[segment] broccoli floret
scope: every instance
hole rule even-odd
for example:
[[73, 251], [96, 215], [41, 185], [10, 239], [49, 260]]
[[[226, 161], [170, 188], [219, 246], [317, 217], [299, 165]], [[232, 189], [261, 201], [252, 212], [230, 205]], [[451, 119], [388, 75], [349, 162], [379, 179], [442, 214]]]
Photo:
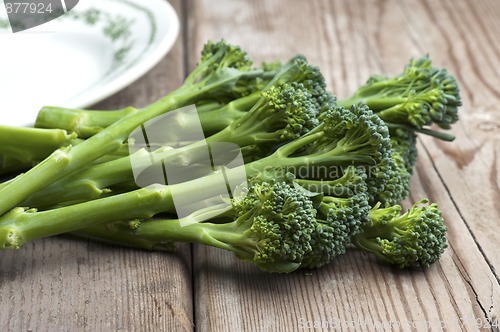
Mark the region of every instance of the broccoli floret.
[[345, 253], [347, 244], [350, 242], [351, 237], [357, 234], [361, 231], [361, 225], [367, 221], [370, 208], [368, 201], [366, 182], [366, 175], [364, 169], [350, 166], [345, 171], [343, 176], [336, 180], [327, 181], [307, 180], [296, 179], [296, 183], [311, 192], [318, 193], [321, 195], [314, 199], [318, 212], [316, 216], [316, 227], [315, 231], [312, 235], [312, 251], [305, 258], [302, 264], [302, 268], [317, 268], [329, 263], [337, 256]]
[[407, 197], [409, 194], [411, 174], [407, 170], [405, 166], [405, 160], [397, 150], [393, 150], [391, 155], [392, 161], [389, 173], [389, 178], [383, 191], [379, 193], [371, 200], [371, 204], [373, 205], [379, 202], [385, 205], [392, 205], [397, 204]]
[[346, 106], [363, 101], [390, 126], [401, 127], [435, 136], [442, 139], [450, 140], [454, 137], [425, 128], [434, 123], [444, 129], [449, 129], [458, 119], [458, 107], [462, 105], [459, 90], [455, 79], [446, 70], [433, 67], [428, 56], [418, 59], [412, 59], [400, 75], [393, 77], [373, 76], [348, 99], [338, 101], [339, 104]]
[[329, 166], [341, 166], [346, 167], [352, 164], [365, 167], [367, 175], [368, 193], [371, 200], [385, 189], [393, 161], [391, 157], [391, 148], [387, 126], [366, 105], [358, 104], [346, 109], [339, 106], [322, 113], [319, 118], [321, 123], [319, 127], [322, 134], [306, 148], [306, 152], [301, 155], [320, 159], [320, 155], [327, 154], [331, 159]]
[[[190, 87], [211, 85], [213, 82], [221, 86], [217, 89], [211, 91], [203, 95], [203, 100], [210, 99], [225, 102], [244, 96], [256, 91], [256, 81], [263, 71], [252, 69], [252, 62], [249, 58], [247, 53], [238, 46], [230, 44], [222, 40], [215, 43], [209, 40], [203, 47], [200, 60], [196, 67], [186, 78], [183, 85], [186, 89], [190, 89]], [[239, 78], [234, 80], [235, 75]]]
[[369, 213], [370, 221], [362, 226], [363, 232], [353, 237], [353, 243], [360, 249], [373, 253], [381, 259], [400, 268], [415, 267], [427, 267], [439, 259], [447, 246], [446, 237], [446, 227], [436, 204], [419, 206], [429, 202], [425, 199], [416, 203], [404, 214], [400, 215], [401, 207], [397, 205], [383, 208], [378, 203]]
[[384, 191], [378, 194], [378, 196], [372, 201], [372, 205], [380, 202], [386, 205], [394, 205], [399, 203], [409, 195], [411, 175], [413, 174], [413, 170], [417, 157], [416, 136], [414, 132], [399, 128], [392, 128], [390, 131], [390, 138], [392, 149], [392, 157], [393, 161], [389, 175], [389, 180]]
[[256, 146], [263, 150], [267, 155], [273, 152], [273, 148], [278, 145], [297, 138], [305, 134], [316, 127], [318, 123], [317, 115], [319, 111], [315, 107], [310, 94], [303, 84], [299, 83], [284, 83], [277, 86], [272, 87], [262, 93], [262, 99], [249, 111], [242, 117], [233, 121], [228, 127], [216, 134], [207, 138], [207, 143], [220, 142], [231, 142], [236, 144], [241, 147]]
[[402, 158], [404, 162], [404, 166], [409, 174], [413, 174], [414, 167], [418, 156], [417, 144], [416, 137], [415, 133], [411, 131], [399, 128], [390, 129], [390, 133], [391, 145], [394, 153], [398, 154]]

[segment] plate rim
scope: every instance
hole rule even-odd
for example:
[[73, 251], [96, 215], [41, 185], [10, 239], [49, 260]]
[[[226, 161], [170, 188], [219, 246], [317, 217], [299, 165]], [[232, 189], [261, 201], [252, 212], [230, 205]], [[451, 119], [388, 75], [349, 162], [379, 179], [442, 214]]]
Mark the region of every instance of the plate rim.
[[[157, 31], [165, 29], [164, 33], [154, 36], [155, 41], [146, 48], [146, 54], [143, 56], [139, 56], [125, 62], [125, 68], [114, 77], [108, 81], [101, 84], [98, 80], [84, 88], [77, 91], [71, 96], [63, 96], [54, 106], [80, 109], [84, 109], [106, 99], [129, 86], [145, 75], [163, 59], [173, 47], [178, 38], [180, 31], [180, 20], [176, 11], [170, 2], [166, 0], [149, 0], [136, 4], [153, 14], [152, 18], [157, 28]], [[21, 117], [13, 117], [10, 125], [17, 126], [34, 126], [39, 109], [35, 106], [33, 111], [28, 111]], [[135, 4], [128, 0], [107, 0], [108, 3], [114, 3], [118, 6], [125, 4]], [[97, 0], [91, 5], [98, 9], [101, 8], [101, 1]], [[52, 106], [42, 101], [39, 107], [48, 106]], [[78, 7], [75, 7], [74, 11], [78, 11]], [[0, 0], [0, 4], [4, 1]]]
[[[173, 47], [178, 37], [180, 30], [180, 23], [179, 18], [175, 10], [169, 1], [161, 0], [149, 0], [141, 3], [141, 5], [150, 9], [152, 1], [156, 2], [160, 7], [163, 6], [166, 13], [166, 18], [156, 22], [168, 21], [168, 31], [158, 43], [157, 47], [151, 51], [151, 53], [139, 59], [136, 63], [112, 80], [100, 87], [94, 92], [89, 94], [90, 97], [84, 101], [80, 101], [79, 95], [77, 95], [61, 103], [64, 105], [56, 105], [61, 107], [76, 108], [85, 108], [104, 100], [132, 84], [142, 77], [163, 59]], [[123, 1], [119, 0], [112, 0], [112, 2], [128, 2], [127, 0]], [[93, 91], [95, 89], [91, 88], [89, 90]]]

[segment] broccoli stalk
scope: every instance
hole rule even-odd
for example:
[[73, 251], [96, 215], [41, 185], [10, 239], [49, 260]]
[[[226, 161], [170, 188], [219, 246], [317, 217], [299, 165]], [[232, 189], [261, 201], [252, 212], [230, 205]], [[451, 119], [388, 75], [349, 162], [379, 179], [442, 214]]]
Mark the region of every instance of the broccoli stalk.
[[401, 207], [397, 205], [383, 208], [378, 203], [369, 213], [369, 222], [362, 225], [363, 232], [355, 236], [352, 241], [358, 248], [374, 254], [381, 259], [400, 268], [415, 267], [427, 267], [439, 259], [447, 246], [446, 239], [446, 227], [436, 204], [419, 206], [429, 201], [425, 199], [416, 203], [404, 214], [400, 215]]
[[53, 129], [47, 130], [41, 129], [4, 126], [0, 125], [0, 153], [1, 159], [0, 170], [0, 174], [5, 174], [9, 171], [17, 170], [25, 166], [32, 167], [37, 162], [42, 160], [60, 147], [77, 144], [77, 137], [74, 133], [68, 134], [65, 130], [57, 129]]
[[129, 107], [118, 110], [111, 111], [89, 110], [82, 110], [51, 106], [44, 106], [39, 111], [36, 119], [35, 126], [37, 128], [49, 129], [56, 128], [64, 129], [70, 132], [74, 132], [81, 138], [87, 138], [97, 133], [109, 125], [130, 114], [137, 112], [138, 110], [132, 107]]
[[[246, 164], [246, 174], [251, 177], [257, 176], [269, 169], [284, 167], [297, 177], [314, 176], [315, 171], [323, 168], [338, 169], [354, 164], [366, 168], [370, 175], [367, 180], [369, 185], [368, 194], [372, 199], [384, 190], [389, 178], [385, 173], [390, 171], [390, 146], [387, 129], [376, 115], [364, 106], [353, 107], [349, 110], [338, 107], [323, 113], [320, 124], [306, 134], [282, 146], [270, 155]], [[290, 126], [304, 121], [314, 123], [314, 118], [307, 114], [314, 114], [314, 107], [310, 112], [308, 99], [298, 99], [299, 96], [306, 96], [304, 92], [298, 95], [292, 94], [295, 101], [290, 106], [284, 107], [282, 112], [277, 112], [279, 107], [274, 106], [270, 111], [268, 106], [258, 107], [241, 119], [241, 125], [230, 126], [220, 133], [223, 138], [207, 139], [210, 144], [218, 140], [235, 142], [241, 145], [258, 142], [262, 144], [275, 143], [283, 135], [289, 139], [303, 131], [307, 131], [307, 126]], [[33, 207], [41, 207], [55, 205], [65, 199], [68, 191], [74, 194], [66, 197], [72, 200], [85, 200], [97, 198], [100, 193], [115, 184], [133, 181], [131, 165], [128, 158], [124, 158], [91, 167], [60, 180], [35, 194], [22, 204]], [[154, 154], [144, 160], [146, 164], [152, 160], [174, 162], [176, 156], [181, 156], [178, 150], [164, 151], [163, 156]], [[271, 117], [276, 111], [279, 126], [275, 126], [272, 121], [261, 121], [262, 113]], [[196, 152], [192, 145], [186, 147], [195, 153], [187, 158], [196, 162]], [[299, 110], [303, 117], [296, 119], [295, 110]], [[247, 135], [247, 132], [254, 132], [254, 135]], [[289, 111], [289, 120], [285, 120]], [[287, 93], [294, 90], [285, 89]], [[359, 124], [353, 127], [354, 122]], [[265, 132], [270, 128], [270, 132]], [[289, 128], [294, 128], [295, 132]]]
[[[326, 181], [296, 179], [292, 174], [284, 174], [284, 170], [273, 170], [268, 178], [283, 178], [310, 201], [315, 210], [308, 221], [314, 227], [310, 235], [310, 242], [311, 250], [304, 253], [300, 266], [303, 270], [321, 267], [329, 263], [336, 257], [346, 252], [346, 247], [353, 235], [361, 231], [361, 224], [367, 222], [370, 208], [366, 197], [366, 176], [363, 169], [349, 166], [345, 171], [342, 177], [336, 180]], [[190, 224], [189, 220], [182, 219], [178, 220], [123, 221], [115, 223], [106, 224], [78, 230], [76, 234], [118, 244], [143, 248], [150, 250], [160, 247], [171, 247], [171, 242], [187, 240], [174, 237], [177, 230], [185, 234], [180, 225]], [[201, 209], [187, 219], [204, 222], [191, 229], [200, 228], [198, 232], [203, 232], [204, 225], [213, 226], [206, 221], [214, 222], [213, 216], [217, 215], [217, 224], [225, 223], [235, 218], [235, 210], [240, 211], [253, 210], [256, 202], [247, 198], [242, 201], [235, 200], [237, 208], [226, 210], [217, 206]], [[275, 205], [274, 200], [266, 199], [267, 204]], [[250, 182], [253, 193], [255, 193], [255, 186]], [[189, 238], [189, 242], [201, 242]], [[218, 226], [222, 229], [233, 226]], [[222, 212], [213, 214], [217, 209]], [[237, 221], [229, 223], [235, 225]]]
[[[119, 110], [112, 111], [84, 110], [71, 109], [49, 106], [44, 106], [38, 113], [35, 125], [36, 128], [57, 128], [64, 129], [70, 132], [75, 132], [79, 138], [88, 138], [96, 134], [112, 124], [132, 113], [136, 112], [139, 110], [129, 107]], [[236, 99], [226, 104], [222, 104], [216, 101], [195, 103], [199, 118], [206, 135], [210, 135], [223, 129], [229, 125], [232, 121], [244, 115], [257, 101], [261, 97], [259, 92], [254, 92], [246, 96]]]
[[349, 98], [342, 100], [338, 100], [338, 104], [346, 107], [352, 104], [356, 104], [362, 101], [368, 105], [390, 128], [401, 128], [426, 134], [445, 140], [454, 140], [453, 136], [426, 128], [434, 123], [444, 129], [449, 129], [458, 119], [457, 109], [461, 104], [459, 89], [455, 79], [444, 69], [433, 68], [430, 60], [427, 56], [417, 60], [412, 59], [399, 76], [391, 77], [373, 76]]
[[[253, 182], [247, 195], [233, 202], [234, 221], [223, 223], [211, 223], [206, 220], [219, 218], [227, 212], [217, 206], [198, 211], [197, 216], [188, 220], [159, 220], [143, 222], [130, 222], [125, 224], [130, 229], [124, 229], [122, 223], [115, 223], [112, 227], [107, 229], [108, 237], [117, 242], [123, 242], [149, 248], [173, 241], [197, 243], [213, 246], [233, 252], [241, 259], [252, 262], [262, 269], [271, 272], [291, 272], [300, 267], [303, 257], [311, 250], [310, 239], [314, 226], [310, 221], [314, 218], [315, 210], [307, 195], [284, 182], [273, 181], [259, 183]], [[24, 243], [43, 237], [77, 230], [86, 227], [89, 235], [96, 236], [102, 229], [102, 224], [134, 216], [150, 217], [160, 211], [172, 208], [168, 187], [143, 188], [135, 192], [44, 212], [37, 212], [33, 210], [14, 209], [0, 219], [0, 249], [17, 249]], [[208, 177], [196, 183], [209, 184]], [[94, 212], [89, 214], [89, 207], [95, 208]], [[132, 204], [125, 203], [134, 200]], [[85, 234], [85, 229], [79, 232]]]

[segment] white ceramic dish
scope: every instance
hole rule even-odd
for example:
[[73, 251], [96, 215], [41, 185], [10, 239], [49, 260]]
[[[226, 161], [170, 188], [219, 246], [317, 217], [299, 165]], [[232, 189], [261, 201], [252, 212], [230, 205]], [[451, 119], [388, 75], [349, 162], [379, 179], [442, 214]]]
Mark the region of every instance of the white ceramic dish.
[[0, 1], [0, 124], [21, 126], [34, 123], [38, 110], [45, 105], [51, 105], [75, 108], [87, 107], [107, 97], [129, 85], [158, 63], [171, 48], [176, 40], [179, 30], [179, 20], [174, 10], [169, 3], [164, 0], [83, 0], [69, 13], [43, 25], [21, 32], [12, 34], [3, 5]]

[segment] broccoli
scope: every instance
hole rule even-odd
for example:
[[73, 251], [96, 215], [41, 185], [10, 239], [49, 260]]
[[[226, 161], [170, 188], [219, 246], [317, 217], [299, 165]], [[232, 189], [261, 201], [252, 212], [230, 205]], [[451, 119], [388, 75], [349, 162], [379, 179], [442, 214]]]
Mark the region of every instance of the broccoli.
[[[364, 167], [380, 164], [384, 159], [390, 159], [390, 147], [387, 128], [377, 121], [381, 121], [368, 108], [352, 106], [350, 110], [339, 107], [332, 108], [329, 112], [324, 112], [320, 123], [315, 128], [304, 135], [280, 147], [272, 155], [239, 167], [244, 167], [249, 178], [257, 177], [262, 180], [275, 178], [275, 174], [267, 171], [281, 167], [298, 177], [311, 177], [316, 167], [346, 167], [353, 165]], [[176, 192], [186, 193], [195, 201], [201, 201], [213, 195], [210, 190], [220, 182], [220, 175], [216, 172], [198, 179], [168, 186], [155, 185], [125, 193], [79, 204], [42, 212], [33, 213], [33, 209], [19, 214], [27, 220], [32, 219], [31, 223], [44, 224], [35, 216], [40, 215], [49, 218], [60, 220], [68, 216], [82, 215], [99, 219], [105, 219], [111, 215], [120, 219], [151, 217], [160, 212], [167, 212], [176, 213], [172, 197], [173, 185]], [[231, 171], [241, 175], [241, 168], [226, 169], [227, 177], [231, 179]], [[373, 179], [367, 178], [367, 185], [384, 178], [380, 176]], [[7, 223], [19, 213], [18, 209], [17, 214], [5, 216]], [[0, 191], [7, 189], [15, 180], [0, 189]], [[367, 194], [373, 193], [373, 188], [368, 187]], [[376, 187], [382, 187], [386, 183], [379, 182]], [[303, 174], [303, 170], [307, 170], [308, 174]]]
[[[350, 241], [351, 237], [361, 232], [361, 225], [368, 221], [369, 206], [366, 193], [366, 176], [363, 169], [350, 166], [344, 171], [343, 176], [337, 180], [327, 181], [296, 179], [293, 175], [282, 170], [271, 170], [268, 175], [255, 178], [249, 181], [250, 193], [242, 198], [235, 197], [230, 211], [225, 211], [217, 206], [201, 209], [187, 218], [192, 221], [201, 222], [197, 227], [205, 229], [205, 225], [212, 227], [211, 223], [224, 224], [221, 228], [226, 228], [225, 222], [235, 223], [232, 219], [254, 210], [257, 206], [265, 204], [265, 210], [286, 203], [291, 190], [300, 197], [300, 206], [306, 207], [307, 214], [301, 214], [312, 228], [308, 230], [307, 241], [300, 241], [299, 245], [303, 248], [304, 243], [309, 242], [307, 249], [301, 256], [300, 269], [307, 269], [318, 268], [331, 262], [336, 257], [346, 252], [347, 245]], [[173, 237], [169, 230], [179, 228], [179, 224], [191, 223], [183, 219], [177, 220], [170, 220], [130, 221], [106, 224], [78, 230], [77, 234], [105, 241], [148, 249], [166, 246], [170, 248], [171, 241], [178, 241], [201, 242], [194, 239], [181, 239]], [[262, 194], [262, 178], [271, 179], [268, 183], [279, 184], [286, 191], [274, 189], [272, 199]], [[186, 226], [187, 229], [196, 229], [190, 226]], [[259, 198], [255, 200], [256, 193]]]
[[446, 227], [436, 204], [419, 206], [429, 201], [425, 199], [416, 203], [404, 214], [400, 215], [401, 207], [397, 205], [382, 208], [379, 203], [369, 212], [369, 222], [362, 225], [363, 232], [353, 237], [352, 242], [360, 249], [374, 254], [381, 259], [400, 268], [415, 267], [427, 267], [439, 259], [447, 246], [446, 239]]
[[[143, 248], [151, 250], [160, 247], [171, 248], [171, 241], [186, 241], [214, 245], [227, 250], [234, 251], [231, 247], [226, 247], [228, 241], [223, 239], [223, 246], [202, 240], [190, 233], [194, 232], [205, 233], [206, 229], [210, 230], [216, 222], [218, 229], [230, 229], [231, 233], [239, 233], [241, 227], [237, 225], [242, 216], [247, 216], [249, 211], [271, 211], [273, 217], [276, 210], [283, 211], [279, 215], [279, 219], [286, 219], [288, 223], [305, 222], [308, 226], [306, 234], [301, 226], [301, 232], [296, 232], [297, 227], [289, 228], [293, 233], [292, 243], [288, 244], [287, 252], [299, 253], [300, 261], [294, 260], [293, 264], [279, 264], [283, 260], [282, 249], [278, 250], [278, 260], [274, 259], [264, 265], [256, 263], [255, 258], [262, 258], [262, 248], [269, 248], [261, 245], [257, 255], [252, 245], [249, 257], [237, 255], [241, 258], [254, 262], [266, 271], [277, 272], [290, 272], [296, 268], [305, 269], [317, 268], [328, 264], [336, 257], [344, 253], [352, 235], [360, 231], [360, 224], [367, 221], [369, 208], [367, 200], [364, 170], [348, 167], [341, 179], [327, 182], [295, 179], [294, 175], [271, 169], [270, 176], [264, 178], [274, 179], [263, 183], [260, 177], [249, 181], [250, 190], [246, 196], [236, 196], [232, 201], [232, 206], [229, 211], [217, 206], [201, 209], [188, 217], [189, 221], [183, 220], [165, 220], [129, 221], [105, 224], [79, 230], [76, 234], [119, 244]], [[277, 230], [274, 217], [268, 218], [262, 223], [267, 231], [270, 223]], [[273, 238], [279, 239], [274, 231], [267, 233], [266, 239]], [[188, 238], [175, 237], [177, 233], [185, 234], [190, 231]], [[178, 226], [184, 224], [191, 224], [192, 220], [196, 220], [196, 225]], [[269, 192], [269, 183], [273, 184], [273, 189]], [[272, 250], [276, 251], [276, 245], [271, 245]], [[276, 255], [266, 255], [271, 258]], [[251, 217], [256, 215], [252, 212]]]
[[44, 159], [55, 150], [61, 147], [78, 144], [77, 135], [61, 129], [48, 129], [48, 130], [32, 128], [13, 127], [0, 125], [0, 175], [34, 166], [36, 162]]
[[400, 75], [393, 77], [374, 76], [370, 77], [365, 85], [361, 87], [349, 98], [337, 101], [339, 105], [347, 106], [363, 101], [390, 127], [398, 127], [420, 132], [446, 140], [452, 140], [453, 136], [426, 128], [434, 123], [444, 129], [449, 129], [458, 119], [457, 109], [461, 104], [459, 89], [455, 79], [446, 70], [433, 67], [428, 55], [417, 60], [412, 59]]
[[370, 208], [368, 201], [365, 169], [350, 166], [345, 169], [343, 176], [338, 179], [329, 181], [296, 179], [295, 183], [312, 193], [319, 193], [318, 197], [312, 198], [317, 208], [317, 214], [315, 220], [316, 228], [312, 235], [312, 251], [303, 259], [302, 268], [317, 268], [329, 263], [336, 257], [346, 252], [346, 247], [352, 237], [361, 231], [361, 225], [367, 221]]
[[314, 104], [312, 97], [302, 83], [298, 83], [286, 84], [285, 83], [273, 87], [263, 92], [261, 100], [249, 111], [245, 115], [233, 121], [223, 130], [207, 138], [206, 141], [209, 144], [213, 142], [231, 142], [236, 144], [240, 147], [250, 147], [255, 146], [266, 152], [265, 156], [270, 154], [276, 146], [300, 137], [314, 128], [318, 125], [317, 114], [320, 112]]
[[[263, 270], [271, 272], [291, 272], [300, 267], [304, 256], [311, 251], [311, 235], [315, 226], [313, 222], [316, 211], [308, 195], [284, 181], [275, 180], [268, 182], [251, 181], [251, 187], [244, 197], [232, 200], [232, 214], [216, 206], [202, 209], [196, 213], [197, 222], [178, 220], [155, 220], [142, 222], [113, 223], [111, 228], [105, 229], [101, 237], [149, 248], [169, 242], [191, 242], [204, 244], [224, 249], [235, 253], [239, 259], [252, 262]], [[97, 211], [90, 216], [83, 214], [74, 214], [72, 218], [51, 219], [66, 214], [70, 211], [77, 212], [83, 204], [42, 212], [37, 212], [33, 210], [15, 209], [1, 218], [3, 222], [0, 228], [0, 247], [4, 249], [16, 249], [28, 241], [47, 236], [75, 230], [86, 226], [87, 234], [98, 234], [103, 228], [103, 222], [115, 221], [127, 216], [124, 210], [137, 214], [137, 210], [126, 207], [115, 213], [111, 212], [119, 204], [109, 204], [108, 210]], [[151, 190], [149, 195], [136, 195], [137, 201], [153, 206], [150, 202], [159, 203], [162, 199], [161, 190]], [[210, 222], [210, 219], [220, 218], [224, 215], [234, 215], [234, 221], [224, 223]], [[101, 199], [91, 203], [97, 205]], [[205, 221], [207, 215], [212, 217]], [[85, 234], [85, 229], [79, 232]]]
[[379, 193], [383, 192], [388, 182], [391, 169], [395, 166], [391, 154], [391, 149], [388, 128], [366, 105], [358, 104], [346, 109], [339, 106], [322, 113], [319, 117], [322, 134], [306, 148], [306, 152], [302, 155], [309, 157], [309, 155], [316, 157], [319, 153], [327, 153], [332, 159], [324, 164], [330, 167], [346, 167], [352, 164], [366, 168], [367, 176], [368, 193], [370, 200], [375, 200]]
[[398, 155], [403, 161], [407, 172], [411, 175], [413, 174], [413, 170], [418, 156], [416, 136], [414, 132], [405, 129], [398, 128], [394, 129], [390, 129], [390, 137], [393, 153]]
[[[268, 272], [290, 272], [300, 268], [316, 268], [327, 264], [347, 250], [349, 243], [401, 268], [427, 266], [438, 259], [446, 247], [446, 228], [436, 204], [422, 206], [427, 200], [419, 201], [403, 215], [397, 203], [408, 195], [410, 179], [417, 156], [416, 133], [420, 132], [444, 139], [452, 139], [449, 135], [429, 129], [433, 124], [448, 130], [458, 119], [457, 108], [461, 103], [455, 80], [445, 70], [433, 68], [428, 57], [411, 61], [402, 74], [392, 78], [374, 76], [349, 99], [339, 101], [327, 91], [324, 76], [301, 55], [286, 62], [266, 63], [256, 69], [241, 48], [223, 42], [208, 42], [203, 48], [200, 61], [178, 89], [143, 109], [128, 108], [109, 112], [89, 111], [47, 107], [38, 114], [37, 126], [62, 129], [13, 129], [13, 134], [32, 133], [15, 144], [0, 144], [0, 160], [8, 170], [42, 161], [26, 173], [0, 185], [0, 249], [17, 249], [27, 242], [48, 236], [70, 232], [149, 249], [172, 246], [174, 242], [200, 243], [224, 249]], [[162, 137], [147, 137], [147, 147], [132, 151], [135, 143], [133, 132], [152, 124], [151, 119], [192, 103], [199, 111], [195, 118], [172, 113], [171, 123], [186, 131], [201, 122], [206, 140], [187, 138], [182, 142], [169, 131]], [[173, 184], [154, 184], [140, 189], [135, 182], [132, 166], [156, 167], [167, 177], [167, 166], [180, 165], [195, 179]], [[177, 194], [199, 205], [187, 218], [174, 202]], [[214, 153], [223, 141], [239, 147], [223, 156]], [[240, 150], [244, 155], [245, 166], [228, 166]], [[13, 142], [8, 128], [0, 127], [0, 142]], [[235, 182], [244, 172], [247, 177], [239, 187]], [[225, 193], [218, 192], [222, 181], [226, 181]], [[29, 146], [19, 153], [20, 145]]]

